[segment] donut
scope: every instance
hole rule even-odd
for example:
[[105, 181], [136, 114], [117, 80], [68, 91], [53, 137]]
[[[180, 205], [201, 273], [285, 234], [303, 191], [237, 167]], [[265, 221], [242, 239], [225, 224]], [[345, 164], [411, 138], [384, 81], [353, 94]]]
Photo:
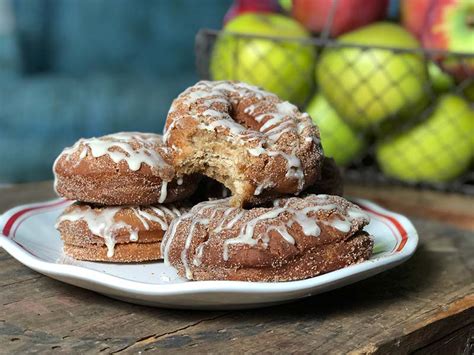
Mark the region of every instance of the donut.
[[266, 281], [264, 282], [299, 280], [336, 270], [367, 259], [371, 256], [373, 245], [372, 239], [362, 228], [369, 223], [369, 216], [357, 206], [341, 197], [329, 195], [309, 195], [303, 198], [293, 197], [274, 200], [274, 207], [261, 207], [248, 210], [231, 206], [229, 198], [200, 203], [172, 222], [163, 239], [162, 252], [165, 263], [177, 269], [179, 275], [190, 280], [221, 280]]
[[167, 117], [164, 133], [164, 142], [172, 148], [174, 164], [179, 174], [201, 173], [224, 184], [232, 192], [231, 205], [236, 207], [259, 204], [285, 194], [296, 195], [319, 179], [323, 155], [318, 128], [313, 125], [311, 118], [307, 113], [301, 113], [296, 106], [286, 101], [282, 101], [275, 95], [245, 83], [233, 81], [201, 81], [181, 93], [173, 102]]
[[325, 194], [342, 196], [344, 191], [343, 177], [340, 169], [337, 165], [333, 158], [329, 158], [325, 157], [323, 161], [321, 173], [321, 179], [305, 190], [305, 194]]
[[161, 259], [161, 242], [164, 234], [172, 220], [181, 215], [185, 210], [171, 205], [167, 207], [162, 205], [143, 207], [129, 207], [125, 206], [103, 207], [93, 206], [82, 203], [74, 203], [65, 209], [58, 219], [56, 225], [64, 244], [64, 253], [72, 258], [80, 260], [117, 262], [137, 262]]
[[68, 199], [105, 205], [147, 205], [159, 203], [169, 203], [184, 199], [192, 194], [195, 190], [199, 179], [196, 175], [190, 176], [178, 175], [170, 162], [170, 156], [169, 149], [164, 146], [162, 136], [156, 134], [132, 132], [122, 132], [97, 138], [81, 139], [71, 147], [64, 149], [55, 162], [53, 168], [55, 176], [55, 189], [59, 195]]

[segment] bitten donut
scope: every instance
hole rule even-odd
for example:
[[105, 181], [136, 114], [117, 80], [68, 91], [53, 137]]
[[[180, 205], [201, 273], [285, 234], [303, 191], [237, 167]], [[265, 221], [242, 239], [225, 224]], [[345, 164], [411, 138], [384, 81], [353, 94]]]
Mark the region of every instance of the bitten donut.
[[186, 90], [174, 100], [167, 118], [164, 135], [165, 143], [173, 149], [173, 160], [178, 172], [182, 174], [201, 173], [219, 181], [232, 191], [231, 205], [238, 206], [255, 204], [270, 200], [283, 194], [298, 194], [316, 181], [319, 177], [323, 155], [318, 128], [313, 125], [311, 118], [308, 114], [299, 112], [297, 107], [288, 102], [280, 100], [277, 96], [241, 82], [217, 81], [201, 81]]
[[147, 205], [159, 203], [168, 203], [184, 199], [192, 194], [196, 190], [198, 177], [177, 175], [170, 161], [169, 149], [163, 145], [162, 135], [133, 132], [122, 132], [97, 138], [81, 139], [71, 147], [64, 149], [55, 162], [53, 168], [55, 175], [55, 189], [60, 196], [73, 200], [106, 205]]
[[74, 203], [66, 209], [58, 219], [56, 225], [63, 241], [65, 254], [79, 260], [122, 262], [137, 262], [161, 259], [161, 242], [164, 234], [172, 220], [181, 215], [184, 210], [171, 206], [166, 207], [162, 205], [143, 207], [96, 207], [81, 203]]
[[162, 253], [166, 263], [176, 268], [180, 276], [193, 280], [289, 281], [303, 279], [338, 269], [368, 259], [372, 254], [373, 240], [362, 228], [369, 222], [369, 216], [357, 206], [338, 196], [324, 195], [310, 195], [304, 198], [294, 197], [276, 200], [273, 207], [247, 210], [230, 206], [228, 199], [203, 202], [193, 207], [189, 212], [174, 220], [165, 234], [162, 245]]

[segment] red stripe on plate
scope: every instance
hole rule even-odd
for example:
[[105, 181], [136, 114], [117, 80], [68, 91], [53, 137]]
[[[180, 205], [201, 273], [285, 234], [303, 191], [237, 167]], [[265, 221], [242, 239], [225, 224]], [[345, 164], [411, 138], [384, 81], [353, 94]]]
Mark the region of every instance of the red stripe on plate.
[[372, 209], [364, 205], [361, 205], [362, 208], [367, 211], [376, 215], [384, 218], [390, 221], [395, 227], [400, 234], [401, 238], [401, 240], [396, 251], [398, 252], [402, 250], [406, 244], [408, 239], [408, 234], [399, 221], [395, 218], [391, 216], [383, 214]]
[[3, 228], [2, 233], [5, 236], [9, 236], [12, 228], [14, 224], [20, 217], [29, 212], [35, 210], [48, 208], [58, 206], [67, 202], [69, 201], [65, 200], [59, 200], [61, 201], [56, 201], [52, 203], [37, 206], [23, 209], [15, 213], [8, 219]]
[[[19, 211], [12, 215], [6, 222], [2, 231], [2, 235], [9, 236], [12, 228], [14, 224], [20, 217], [29, 212], [35, 210], [44, 209], [52, 207], [58, 206], [67, 202], [67, 200], [62, 200], [47, 204], [46, 204], [28, 208]], [[402, 250], [406, 244], [408, 239], [408, 234], [406, 231], [397, 219], [393, 217], [376, 211], [360, 203], [360, 207], [369, 212], [379, 216], [385, 218], [391, 222], [395, 227], [400, 234], [401, 238], [400, 244], [396, 250], [398, 252]]]

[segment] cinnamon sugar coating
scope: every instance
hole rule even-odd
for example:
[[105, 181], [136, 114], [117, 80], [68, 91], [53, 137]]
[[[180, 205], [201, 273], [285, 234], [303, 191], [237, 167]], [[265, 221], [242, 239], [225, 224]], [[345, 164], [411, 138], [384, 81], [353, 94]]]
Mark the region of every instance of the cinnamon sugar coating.
[[280, 195], [298, 194], [319, 179], [323, 156], [318, 128], [313, 125], [311, 118], [308, 114], [299, 112], [296, 106], [281, 100], [275, 95], [241, 82], [219, 81], [201, 81], [186, 90], [174, 100], [167, 118], [164, 136], [165, 142], [172, 150], [173, 163], [179, 174], [201, 173], [219, 181], [232, 191], [232, 198], [230, 203], [234, 206], [253, 205], [268, 201]]
[[357, 206], [339, 196], [323, 195], [309, 195], [304, 198], [293, 197], [276, 200], [273, 207], [263, 207], [247, 210], [240, 208], [231, 207], [229, 199], [204, 202], [193, 207], [189, 212], [174, 220], [165, 234], [162, 244], [162, 252], [165, 262], [177, 269], [180, 275], [192, 280], [284, 281], [304, 279], [334, 270], [368, 259], [372, 253], [373, 241], [362, 228], [369, 223], [369, 216]]
[[53, 169], [55, 176], [55, 187], [58, 194], [68, 199], [105, 205], [146, 205], [160, 203], [168, 203], [184, 199], [192, 194], [196, 188], [199, 180], [198, 176], [184, 176], [176, 175], [176, 171], [170, 162], [170, 150], [164, 145], [161, 135], [133, 132], [123, 132], [97, 138], [81, 139], [73, 146], [64, 150], [55, 161]]

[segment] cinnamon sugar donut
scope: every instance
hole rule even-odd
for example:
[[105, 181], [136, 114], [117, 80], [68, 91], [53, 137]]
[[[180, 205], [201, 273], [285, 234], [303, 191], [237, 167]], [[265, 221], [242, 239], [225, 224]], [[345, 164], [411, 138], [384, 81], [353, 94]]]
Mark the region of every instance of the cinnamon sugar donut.
[[192, 194], [196, 190], [198, 177], [177, 175], [170, 161], [170, 153], [168, 148], [164, 146], [161, 135], [147, 133], [129, 132], [122, 132], [97, 138], [81, 139], [71, 147], [64, 150], [55, 161], [53, 169], [55, 176], [55, 189], [60, 196], [73, 200], [106, 205], [146, 205], [160, 203], [168, 203], [184, 199]]
[[56, 226], [64, 243], [64, 250], [65, 254], [79, 260], [105, 261], [116, 262], [135, 262], [161, 259], [161, 254], [160, 248], [163, 235], [172, 220], [181, 215], [184, 209], [179, 209], [173, 206], [165, 206], [161, 205], [145, 207], [96, 207], [81, 203], [74, 203], [66, 209], [58, 219]]
[[271, 208], [256, 208], [248, 210], [231, 207], [229, 199], [218, 200], [200, 203], [172, 222], [163, 239], [162, 252], [165, 262], [176, 268], [181, 276], [193, 280], [287, 281], [303, 279], [331, 271], [368, 259], [372, 252], [373, 242], [369, 235], [361, 229], [369, 222], [369, 216], [357, 206], [339, 196], [323, 195], [310, 195], [304, 198], [293, 197], [276, 200]]
[[238, 206], [263, 202], [284, 194], [298, 194], [318, 179], [323, 156], [318, 128], [313, 125], [311, 118], [308, 114], [299, 112], [296, 106], [281, 100], [275, 95], [241, 82], [217, 81], [201, 81], [186, 90], [174, 100], [167, 118], [164, 136], [165, 143], [173, 149], [173, 160], [177, 170], [181, 174], [202, 173], [221, 182], [232, 191], [231, 205]]

